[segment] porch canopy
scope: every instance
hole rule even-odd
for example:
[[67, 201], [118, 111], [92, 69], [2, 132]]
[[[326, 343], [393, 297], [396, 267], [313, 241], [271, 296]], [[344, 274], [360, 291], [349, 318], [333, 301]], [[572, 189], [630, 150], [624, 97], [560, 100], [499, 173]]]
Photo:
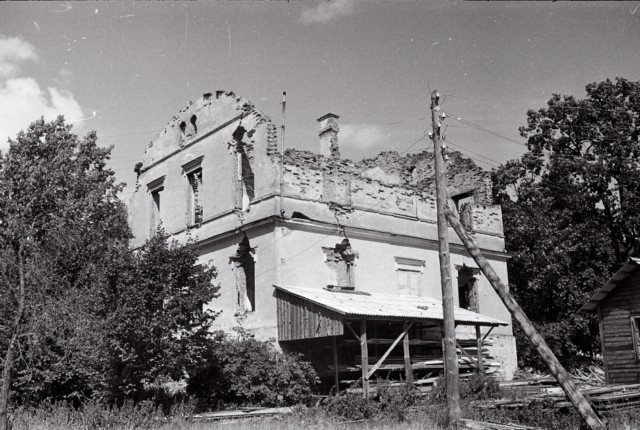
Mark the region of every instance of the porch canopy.
[[[275, 285], [276, 291], [278, 319], [278, 336], [281, 341], [304, 339], [344, 335], [344, 322], [350, 320], [389, 320], [422, 322], [426, 321], [439, 322], [443, 320], [442, 302], [425, 297], [370, 293], [358, 291], [334, 291], [326, 289]], [[505, 322], [481, 314], [457, 307], [454, 307], [454, 316], [456, 325], [483, 326], [507, 326]]]

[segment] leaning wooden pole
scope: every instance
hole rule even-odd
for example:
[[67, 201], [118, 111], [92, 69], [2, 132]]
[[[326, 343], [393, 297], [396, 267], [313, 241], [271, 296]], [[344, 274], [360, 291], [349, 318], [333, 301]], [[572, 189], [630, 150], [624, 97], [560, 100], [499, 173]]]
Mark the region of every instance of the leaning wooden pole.
[[437, 221], [441, 286], [442, 291], [444, 343], [444, 365], [449, 426], [456, 428], [461, 417], [459, 386], [459, 373], [456, 346], [453, 295], [451, 281], [448, 228], [445, 213], [447, 199], [446, 180], [444, 163], [441, 151], [441, 127], [439, 115], [439, 94], [434, 90], [431, 94], [431, 106], [433, 133], [435, 179], [436, 189]]
[[547, 366], [562, 388], [567, 396], [591, 430], [606, 430], [604, 426], [586, 399], [575, 385], [569, 374], [560, 363], [506, 287], [490, 265], [453, 211], [447, 206], [445, 213], [448, 221], [460, 238], [480, 269], [496, 291], [514, 318], [519, 324], [529, 340], [535, 347]]

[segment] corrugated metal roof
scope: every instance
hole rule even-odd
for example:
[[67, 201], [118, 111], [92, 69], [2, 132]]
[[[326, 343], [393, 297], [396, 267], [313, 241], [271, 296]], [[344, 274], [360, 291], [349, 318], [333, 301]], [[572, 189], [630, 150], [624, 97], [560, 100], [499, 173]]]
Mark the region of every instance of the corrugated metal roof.
[[627, 277], [640, 265], [640, 259], [638, 258], [630, 257], [626, 263], [600, 288], [593, 294], [586, 304], [585, 304], [577, 311], [586, 313], [593, 312], [597, 309], [598, 304], [603, 300]]
[[[324, 289], [289, 286], [275, 286], [276, 289], [289, 293], [334, 311], [347, 317], [398, 318], [430, 320], [443, 320], [442, 302], [425, 297], [355, 292], [345, 292], [329, 291]], [[456, 322], [463, 325], [508, 325], [505, 322], [455, 306], [454, 317]]]

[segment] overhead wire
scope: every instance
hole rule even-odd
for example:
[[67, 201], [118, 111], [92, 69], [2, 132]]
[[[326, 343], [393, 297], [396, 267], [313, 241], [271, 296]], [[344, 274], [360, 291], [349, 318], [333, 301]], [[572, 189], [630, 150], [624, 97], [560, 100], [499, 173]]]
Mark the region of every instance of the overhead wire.
[[[322, 242], [327, 238], [333, 236], [332, 234], [326, 234], [305, 248], [287, 259], [283, 262], [281, 262], [255, 275], [255, 280], [261, 276], [274, 270], [281, 265], [301, 255], [314, 247], [318, 244]], [[427, 137], [426, 130], [428, 129], [425, 129], [422, 136], [411, 144], [401, 152], [398, 154], [401, 155], [407, 152], [426, 137]], [[379, 207], [395, 196], [390, 196], [369, 209], [374, 209]], [[274, 245], [285, 237], [282, 236], [261, 249], [266, 249]], [[219, 273], [219, 275], [228, 273], [233, 269], [229, 267], [223, 272]], [[361, 214], [353, 218], [353, 222], [365, 214], [362, 212]], [[314, 213], [317, 214], [325, 210], [327, 210], [324, 207]], [[335, 231], [339, 232], [341, 228], [337, 227]]]

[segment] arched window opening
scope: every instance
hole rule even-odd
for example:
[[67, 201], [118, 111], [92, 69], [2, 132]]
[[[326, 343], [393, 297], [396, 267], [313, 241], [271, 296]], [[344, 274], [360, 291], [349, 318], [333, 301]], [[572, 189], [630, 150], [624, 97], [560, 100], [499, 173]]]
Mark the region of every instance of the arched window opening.
[[197, 133], [197, 119], [196, 115], [192, 115], [190, 119], [190, 122], [192, 127], [193, 135], [195, 136]]
[[248, 237], [246, 235], [239, 244], [235, 254], [230, 257], [230, 262], [234, 264], [236, 284], [236, 315], [239, 315], [254, 311], [256, 310], [255, 257], [255, 248], [251, 247]]
[[240, 126], [234, 131], [233, 136], [236, 153], [237, 167], [235, 176], [236, 180], [235, 191], [235, 204], [236, 208], [244, 212], [248, 212], [250, 208], [250, 203], [255, 199], [255, 191], [254, 174], [251, 165], [247, 146], [243, 141], [246, 131], [243, 126]]

